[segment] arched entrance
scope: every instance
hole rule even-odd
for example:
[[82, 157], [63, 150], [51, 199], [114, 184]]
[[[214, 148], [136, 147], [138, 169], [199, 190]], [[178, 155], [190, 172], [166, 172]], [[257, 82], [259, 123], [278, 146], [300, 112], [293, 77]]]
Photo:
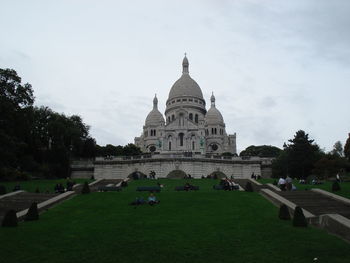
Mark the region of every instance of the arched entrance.
[[143, 173], [138, 171], [136, 171], [132, 173], [127, 176], [127, 178], [133, 179], [134, 180], [143, 179], [147, 178], [146, 174]]
[[213, 172], [207, 176], [207, 177], [215, 179], [220, 179], [228, 177], [224, 173], [220, 171], [215, 171]]
[[184, 171], [180, 170], [174, 170], [170, 172], [167, 176], [167, 178], [176, 179], [182, 179], [186, 177], [187, 175]]

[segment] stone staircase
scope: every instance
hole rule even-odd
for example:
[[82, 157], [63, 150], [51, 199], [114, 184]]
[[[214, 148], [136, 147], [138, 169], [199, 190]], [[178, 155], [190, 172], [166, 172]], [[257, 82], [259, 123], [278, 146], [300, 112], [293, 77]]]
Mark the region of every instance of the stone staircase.
[[2, 220], [6, 212], [11, 209], [15, 210], [17, 212], [24, 210], [29, 208], [33, 202], [40, 203], [52, 198], [58, 195], [58, 194], [36, 193], [20, 192], [20, 193], [6, 197], [0, 199], [0, 222], [2, 222]]
[[245, 189], [247, 183], [250, 182], [251, 182], [254, 192], [258, 192], [262, 189], [267, 188], [271, 190], [267, 185], [259, 185], [254, 183], [248, 179], [234, 179], [234, 182], [238, 184], [244, 189]]
[[278, 192], [279, 195], [294, 203], [299, 206], [317, 216], [324, 214], [339, 214], [345, 217], [350, 219], [350, 205], [347, 204], [324, 195], [313, 191], [305, 190], [301, 190], [297, 191], [286, 191]]
[[118, 184], [123, 180], [121, 179], [104, 179], [100, 181], [95, 184], [91, 185], [90, 188], [91, 191], [98, 191], [98, 188], [101, 186], [107, 186], [109, 184], [114, 184], [114, 185]]

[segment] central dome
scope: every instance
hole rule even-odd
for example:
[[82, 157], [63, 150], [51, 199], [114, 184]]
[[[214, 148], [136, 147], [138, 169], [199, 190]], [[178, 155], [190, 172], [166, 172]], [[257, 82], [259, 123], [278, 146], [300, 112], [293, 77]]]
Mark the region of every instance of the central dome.
[[185, 55], [185, 57], [182, 64], [183, 68], [183, 73], [181, 77], [174, 83], [169, 93], [168, 101], [169, 100], [170, 100], [177, 97], [185, 97], [183, 96], [195, 97], [203, 100], [203, 95], [201, 89], [195, 80], [194, 80], [190, 77], [188, 69], [189, 65], [187, 57]]

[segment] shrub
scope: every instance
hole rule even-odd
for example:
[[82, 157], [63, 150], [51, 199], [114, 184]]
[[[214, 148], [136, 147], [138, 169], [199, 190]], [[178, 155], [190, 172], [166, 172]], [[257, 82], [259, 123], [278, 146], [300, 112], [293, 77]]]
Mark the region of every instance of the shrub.
[[293, 226], [298, 227], [307, 227], [308, 224], [306, 219], [301, 208], [302, 207], [296, 206], [294, 213], [293, 222]]
[[2, 226], [5, 227], [16, 227], [18, 225], [18, 221], [17, 216], [15, 210], [9, 210], [5, 215], [3, 220], [2, 222]]
[[6, 188], [4, 185], [0, 185], [0, 195], [3, 195], [7, 193]]
[[248, 192], [253, 192], [253, 188], [251, 182], [247, 182], [245, 187], [245, 191]]
[[279, 212], [279, 218], [282, 220], [290, 220], [291, 218], [288, 207], [284, 204], [283, 203], [280, 207]]
[[334, 183], [333, 181], [332, 188], [332, 192], [339, 191], [341, 190], [340, 185], [336, 180]]
[[90, 193], [90, 189], [88, 184], [89, 183], [85, 182], [82, 189], [82, 193], [81, 191], [82, 194], [86, 194]]
[[30, 221], [37, 220], [39, 219], [39, 215], [38, 211], [37, 204], [35, 201], [30, 207], [25, 217], [25, 221]]
[[40, 192], [39, 188], [36, 188], [35, 193], [40, 193]]
[[277, 186], [278, 184], [278, 183], [275, 179], [273, 182], [273, 185]]

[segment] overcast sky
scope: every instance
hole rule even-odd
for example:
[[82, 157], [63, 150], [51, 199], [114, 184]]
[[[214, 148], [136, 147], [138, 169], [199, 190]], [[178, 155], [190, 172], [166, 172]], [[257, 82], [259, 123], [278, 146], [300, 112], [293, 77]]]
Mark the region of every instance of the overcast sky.
[[90, 1], [84, 0], [36, 1], [0, 0], [1, 13], [0, 20], [0, 68], [14, 68], [24, 81], [33, 84], [37, 106], [45, 105], [60, 113], [80, 115], [91, 128], [91, 134], [100, 145], [111, 144], [123, 145], [132, 142], [135, 136], [140, 136], [145, 119], [152, 107], [152, 99], [157, 92], [160, 111], [164, 113], [165, 105], [171, 86], [181, 76], [183, 55], [186, 51], [190, 65], [190, 74], [200, 86], [208, 106], [212, 90], [216, 97], [216, 105], [223, 115], [227, 133], [237, 133], [237, 145], [239, 152], [250, 145], [273, 145], [280, 147], [300, 129], [305, 130], [321, 147], [329, 151], [338, 139], [344, 144], [350, 129], [350, 1], [346, 0], [275, 0], [256, 0], [148, 1]]

